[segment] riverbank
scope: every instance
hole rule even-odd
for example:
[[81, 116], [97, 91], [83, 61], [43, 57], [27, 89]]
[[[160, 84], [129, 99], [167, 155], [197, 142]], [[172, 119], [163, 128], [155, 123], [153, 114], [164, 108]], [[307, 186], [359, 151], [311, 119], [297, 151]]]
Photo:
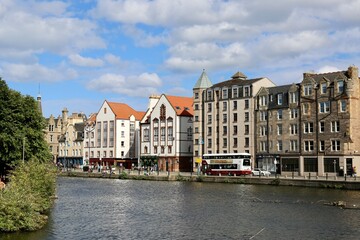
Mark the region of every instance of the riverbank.
[[62, 177], [71, 177], [94, 178], [128, 179], [135, 180], [166, 181], [185, 181], [198, 182], [221, 183], [244, 184], [255, 184], [279, 186], [293, 186], [304, 187], [329, 188], [351, 190], [360, 190], [360, 178], [340, 177], [316, 177], [306, 176], [302, 177], [272, 176], [268, 177], [260, 176], [211, 176], [197, 175], [196, 173], [180, 172], [182, 173], [172, 172], [169, 174], [166, 172], [154, 172], [149, 175], [143, 172], [134, 171], [110, 174], [108, 173], [89, 172], [71, 171], [66, 171], [57, 174]]

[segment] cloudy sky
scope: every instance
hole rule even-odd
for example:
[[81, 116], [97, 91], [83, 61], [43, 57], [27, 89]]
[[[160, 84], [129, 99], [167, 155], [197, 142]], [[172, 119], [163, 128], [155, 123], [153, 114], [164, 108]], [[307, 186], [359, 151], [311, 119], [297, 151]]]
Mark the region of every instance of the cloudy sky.
[[274, 1], [262, 0], [103, 0], [96, 1], [88, 0], [41, 1], [37, 0], [0, 0], [0, 76], [5, 79], [10, 88], [35, 97], [41, 92], [44, 116], [59, 115], [65, 106], [72, 112], [83, 112], [87, 114], [98, 111], [104, 100], [126, 103], [137, 110], [145, 111], [151, 94], [165, 94], [181, 96], [192, 96], [192, 89], [204, 68], [214, 84], [228, 79], [239, 70], [250, 78], [267, 77], [278, 85], [300, 82], [303, 71], [329, 72], [347, 69], [351, 65], [360, 66], [360, 0], [278, 0]]

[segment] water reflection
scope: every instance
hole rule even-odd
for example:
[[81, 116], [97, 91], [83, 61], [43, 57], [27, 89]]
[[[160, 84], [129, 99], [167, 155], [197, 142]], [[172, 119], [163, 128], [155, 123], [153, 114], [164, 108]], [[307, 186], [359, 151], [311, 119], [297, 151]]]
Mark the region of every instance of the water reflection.
[[58, 178], [58, 194], [59, 198], [56, 202], [48, 225], [43, 230], [31, 233], [0, 235], [0, 239], [333, 239], [337, 238], [356, 239], [360, 233], [357, 227], [359, 223], [360, 211], [356, 210], [344, 210], [323, 205], [324, 202], [344, 200], [352, 204], [360, 205], [360, 192], [352, 191], [307, 188], [228, 184], [175, 182], [138, 181], [124, 180], [97, 179]]

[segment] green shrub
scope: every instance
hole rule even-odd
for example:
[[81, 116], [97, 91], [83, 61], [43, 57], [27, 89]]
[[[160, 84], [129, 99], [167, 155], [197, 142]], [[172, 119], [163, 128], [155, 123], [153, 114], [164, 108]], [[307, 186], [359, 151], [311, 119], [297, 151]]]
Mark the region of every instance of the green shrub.
[[128, 179], [128, 174], [124, 171], [122, 171], [119, 175], [119, 179]]
[[21, 162], [10, 175], [10, 181], [6, 188], [0, 192], [0, 231], [8, 232], [21, 230], [30, 231], [40, 229], [47, 221], [47, 216], [45, 215], [51, 207], [53, 202], [53, 198], [55, 194], [56, 186], [56, 168], [50, 164], [42, 163], [35, 160], [30, 160], [29, 162], [23, 163]]

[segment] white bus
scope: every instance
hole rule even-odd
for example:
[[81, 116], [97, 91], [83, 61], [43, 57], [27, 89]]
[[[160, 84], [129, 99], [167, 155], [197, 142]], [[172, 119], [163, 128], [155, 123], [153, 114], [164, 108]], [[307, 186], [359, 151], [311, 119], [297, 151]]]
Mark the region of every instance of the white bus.
[[229, 175], [234, 176], [245, 175], [249, 175], [252, 173], [251, 166], [251, 154], [247, 153], [221, 153], [223, 154], [217, 153], [219, 154], [204, 154], [202, 158], [202, 173], [209, 175]]

